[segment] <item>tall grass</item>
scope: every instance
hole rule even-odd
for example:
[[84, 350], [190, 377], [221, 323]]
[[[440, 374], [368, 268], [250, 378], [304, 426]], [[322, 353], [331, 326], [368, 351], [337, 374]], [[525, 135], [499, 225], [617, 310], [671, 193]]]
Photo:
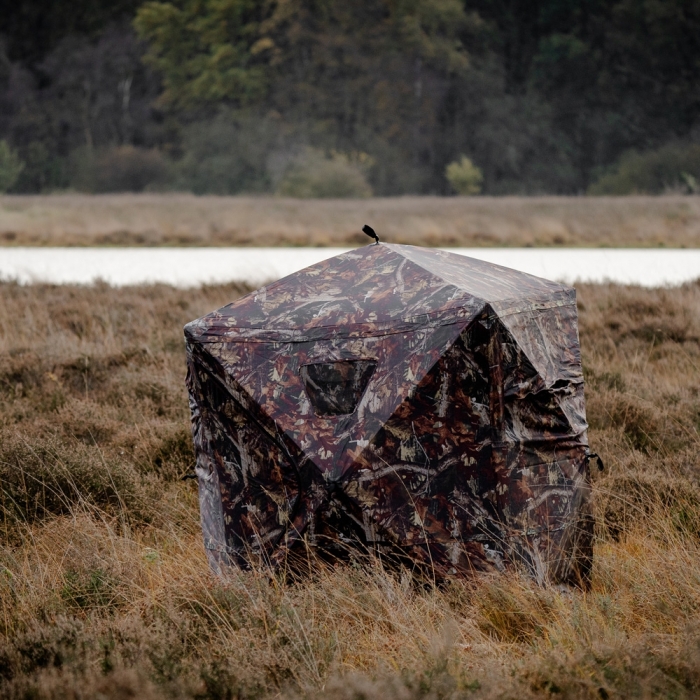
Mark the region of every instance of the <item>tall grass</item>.
[[307, 574], [271, 577], [263, 570], [239, 573], [222, 582], [209, 573], [200, 539], [196, 487], [179, 479], [192, 463], [184, 382], [181, 324], [234, 298], [244, 290], [233, 286], [181, 291], [163, 287], [138, 288], [21, 286], [5, 284], [0, 291], [0, 695], [9, 698], [333, 698], [523, 698], [696, 697], [700, 691], [700, 283], [666, 291], [611, 286], [582, 286], [579, 290], [582, 341], [592, 446], [603, 455], [607, 470], [593, 476], [597, 531], [591, 591], [540, 587], [514, 576], [457, 581], [431, 588], [369, 557], [333, 567], [308, 554]]

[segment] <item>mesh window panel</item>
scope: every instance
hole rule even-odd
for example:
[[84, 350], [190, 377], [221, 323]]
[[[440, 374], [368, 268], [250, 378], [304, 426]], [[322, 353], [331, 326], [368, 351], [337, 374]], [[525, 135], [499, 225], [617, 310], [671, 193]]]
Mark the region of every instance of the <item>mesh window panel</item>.
[[305, 365], [300, 368], [300, 375], [304, 383], [308, 397], [317, 415], [324, 416], [344, 415], [353, 413], [363, 394], [376, 367], [376, 362], [369, 360], [359, 360]]

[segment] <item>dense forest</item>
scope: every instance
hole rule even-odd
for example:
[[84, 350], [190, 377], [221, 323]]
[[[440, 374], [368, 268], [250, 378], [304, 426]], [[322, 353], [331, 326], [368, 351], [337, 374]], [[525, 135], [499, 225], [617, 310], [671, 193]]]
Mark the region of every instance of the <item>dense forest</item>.
[[189, 190], [198, 193], [274, 192], [294, 196], [360, 196], [417, 193], [556, 194], [697, 191], [700, 178], [700, 0], [252, 0], [177, 0], [145, 3], [134, 0], [3, 0], [0, 12], [0, 191], [27, 193], [69, 189], [87, 191]]

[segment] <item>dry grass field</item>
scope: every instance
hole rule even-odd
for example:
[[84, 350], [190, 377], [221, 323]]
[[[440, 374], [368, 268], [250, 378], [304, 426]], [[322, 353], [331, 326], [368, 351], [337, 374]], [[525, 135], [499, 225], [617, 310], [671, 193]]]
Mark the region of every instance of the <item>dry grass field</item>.
[[385, 570], [374, 560], [335, 567], [316, 565], [308, 578], [284, 581], [260, 571], [241, 573], [224, 583], [209, 575], [200, 539], [195, 485], [178, 479], [193, 463], [184, 380], [182, 324], [234, 298], [244, 290], [233, 286], [184, 291], [164, 287], [94, 288], [0, 285], [0, 697], [11, 699], [143, 699], [328, 698], [332, 700], [498, 698], [688, 698], [700, 695], [700, 282], [670, 291], [608, 286], [580, 286], [579, 295], [591, 445], [605, 457], [606, 471], [594, 474], [597, 533], [591, 591], [538, 588], [516, 576], [455, 582], [436, 588], [418, 586], [405, 574]]
[[386, 242], [434, 246], [525, 246], [700, 247], [700, 197], [684, 196], [644, 197], [409, 197], [354, 200], [304, 200], [267, 197], [221, 197], [180, 194], [108, 195], [0, 196], [0, 245], [148, 245], [344, 246], [368, 242], [360, 230], [364, 222], [374, 226]]

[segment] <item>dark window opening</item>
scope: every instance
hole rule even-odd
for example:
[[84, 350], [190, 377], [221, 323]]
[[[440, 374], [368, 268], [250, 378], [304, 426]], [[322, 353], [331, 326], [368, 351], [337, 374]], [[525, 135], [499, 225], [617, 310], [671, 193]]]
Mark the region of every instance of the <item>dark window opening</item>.
[[308, 397], [317, 415], [322, 416], [344, 415], [353, 413], [359, 402], [376, 367], [376, 362], [372, 360], [357, 360], [305, 365], [300, 368], [300, 375], [304, 383]]

